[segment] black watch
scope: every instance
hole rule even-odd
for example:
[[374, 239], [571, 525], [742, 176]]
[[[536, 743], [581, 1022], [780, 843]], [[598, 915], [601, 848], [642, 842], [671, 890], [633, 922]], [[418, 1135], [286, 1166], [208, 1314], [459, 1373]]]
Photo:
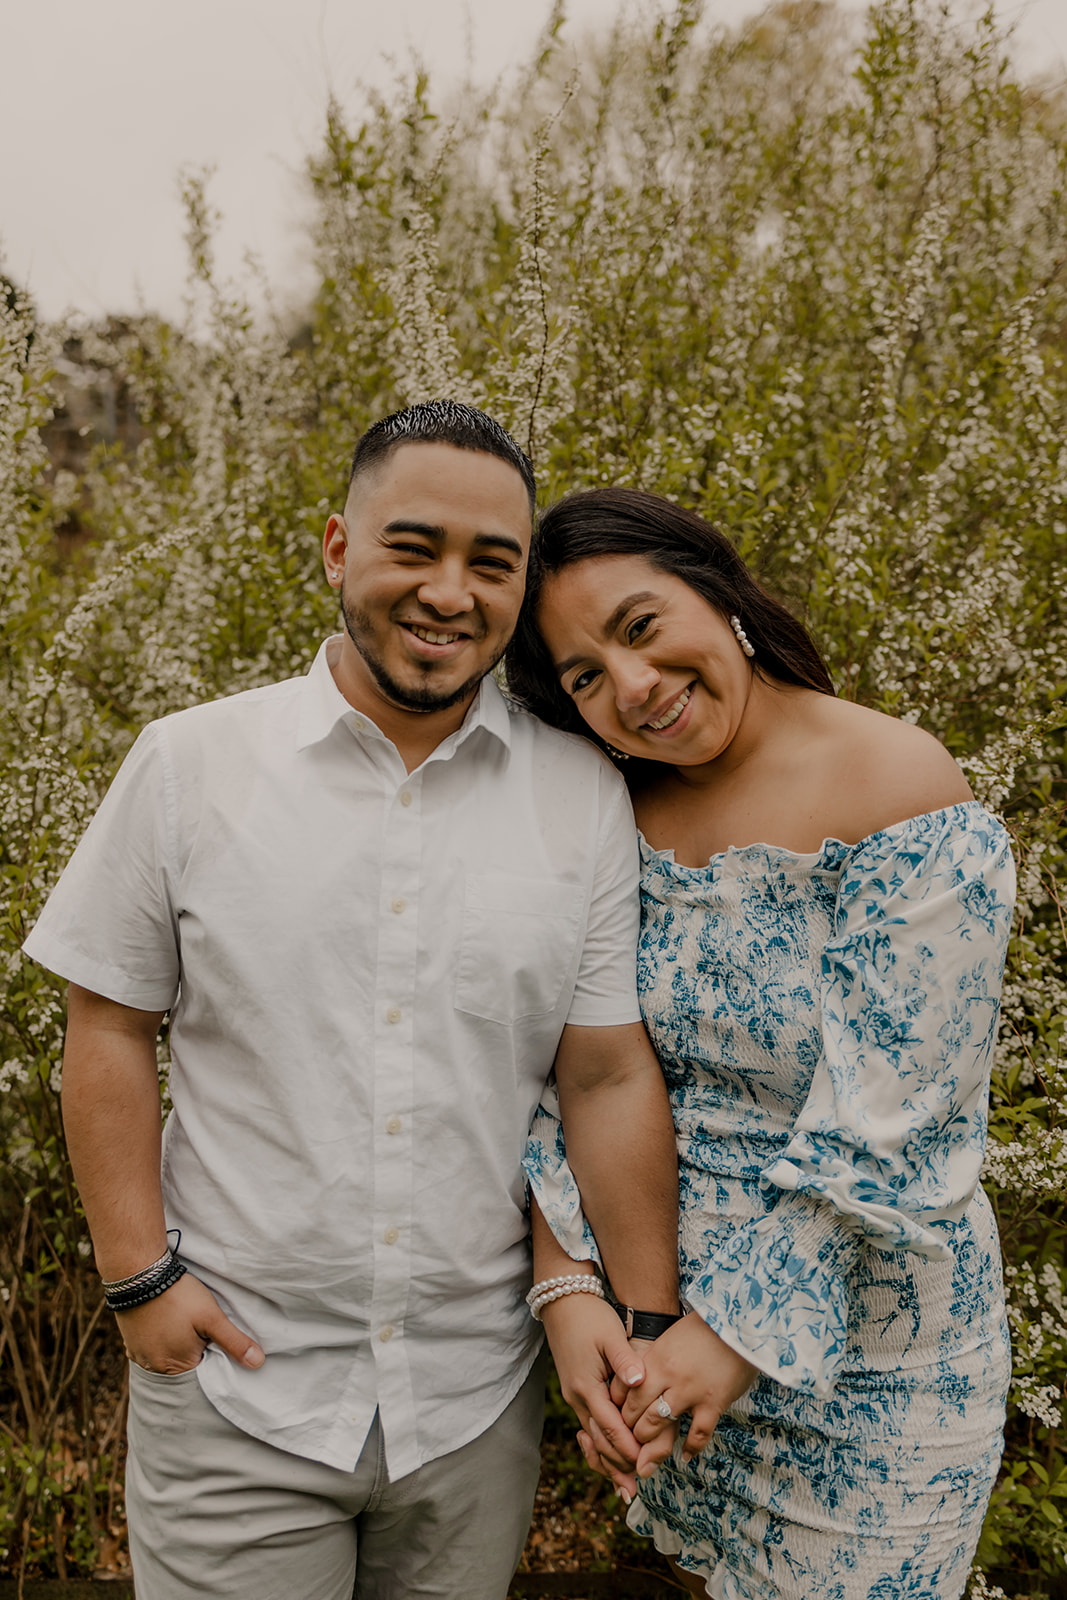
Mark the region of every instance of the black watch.
[[641, 1311], [618, 1303], [615, 1308], [623, 1321], [628, 1339], [655, 1340], [681, 1319], [681, 1314], [669, 1314]]

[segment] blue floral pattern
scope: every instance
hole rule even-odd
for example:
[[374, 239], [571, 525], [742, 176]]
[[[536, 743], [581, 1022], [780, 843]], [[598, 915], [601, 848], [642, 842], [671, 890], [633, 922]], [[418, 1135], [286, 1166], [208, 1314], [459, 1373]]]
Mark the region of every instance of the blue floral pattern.
[[[697, 870], [644, 846], [639, 980], [645, 1017], [667, 1080], [678, 1134], [681, 1196], [680, 1259], [685, 1299], [724, 1340], [759, 1366], [762, 1376], [721, 1421], [710, 1449], [685, 1466], [678, 1451], [642, 1488], [629, 1520], [725, 1600], [951, 1600], [962, 1593], [998, 1463], [1010, 1363], [996, 1233], [980, 1180], [990, 1066], [1015, 881], [1007, 834], [976, 802], [912, 818], [850, 846], [832, 839], [808, 856], [762, 845], [727, 851]], [[532, 1131], [527, 1166], [532, 1186], [556, 1235], [577, 1260], [595, 1251], [566, 1158], [556, 1107], [548, 1096]]]

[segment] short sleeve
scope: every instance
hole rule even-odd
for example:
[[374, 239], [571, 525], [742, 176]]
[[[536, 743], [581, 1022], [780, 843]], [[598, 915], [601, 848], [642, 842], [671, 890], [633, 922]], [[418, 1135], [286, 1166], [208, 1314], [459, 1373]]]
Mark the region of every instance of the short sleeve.
[[936, 1260], [950, 1254], [951, 1231], [977, 1188], [985, 1145], [989, 1077], [1014, 892], [1014, 869], [1005, 829], [974, 802], [921, 816], [863, 841], [846, 858], [839, 883], [834, 928], [821, 957], [822, 1053], [788, 1144], [761, 1175], [768, 1213], [727, 1237], [687, 1292], [689, 1302], [724, 1340], [782, 1383], [826, 1395], [844, 1356], [850, 1301], [849, 1281], [864, 1248], [905, 1249]]
[[617, 1026], [641, 1020], [636, 984], [636, 953], [640, 924], [639, 883], [639, 856], [636, 827], [627, 789], [614, 772], [600, 774], [602, 804], [588, 918], [568, 1024], [582, 1026]]
[[149, 725], [137, 739], [24, 944], [25, 953], [45, 967], [84, 988], [125, 1005], [151, 1011], [167, 1010], [177, 998], [179, 975], [177, 916], [171, 903], [172, 859], [168, 789], [158, 725]]

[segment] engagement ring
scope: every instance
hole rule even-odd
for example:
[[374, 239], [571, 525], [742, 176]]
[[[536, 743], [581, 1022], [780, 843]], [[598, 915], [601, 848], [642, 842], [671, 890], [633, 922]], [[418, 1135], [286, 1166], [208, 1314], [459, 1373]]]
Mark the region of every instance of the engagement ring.
[[661, 1395], [655, 1403], [655, 1407], [660, 1417], [666, 1420], [670, 1420], [674, 1421], [678, 1420], [677, 1416], [673, 1412], [664, 1395]]

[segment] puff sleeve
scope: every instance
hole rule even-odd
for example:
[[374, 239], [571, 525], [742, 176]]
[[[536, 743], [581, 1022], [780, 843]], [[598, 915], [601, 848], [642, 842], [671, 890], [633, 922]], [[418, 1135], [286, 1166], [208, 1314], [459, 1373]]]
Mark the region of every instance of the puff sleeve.
[[851, 1278], [863, 1249], [906, 1250], [934, 1260], [950, 1255], [952, 1228], [977, 1190], [985, 1143], [988, 1090], [1014, 889], [1014, 870], [1006, 830], [980, 807], [971, 803], [918, 817], [869, 837], [849, 851], [842, 866], [832, 933], [822, 952], [818, 980], [823, 1050], [787, 1143], [761, 1173], [767, 1214], [729, 1234], [686, 1292], [689, 1303], [725, 1341], [779, 1382], [826, 1396], [845, 1354]]
[[[720, 1236], [685, 1290], [687, 1302], [732, 1347], [783, 1384], [824, 1396], [830, 1393], [846, 1351], [852, 1284], [868, 1249], [906, 1250], [935, 1261], [951, 1254], [953, 1228], [976, 1191], [984, 1153], [989, 1078], [998, 1021], [1000, 989], [1014, 895], [1014, 870], [1008, 836], [996, 820], [973, 802], [918, 816], [843, 850], [830, 932], [813, 975], [818, 1006], [820, 1046], [807, 1093], [788, 1134], [759, 1171], [766, 1213]], [[550, 1086], [539, 1108], [527, 1153], [526, 1174], [555, 1236], [575, 1260], [593, 1255], [592, 1238], [570, 1170]]]

